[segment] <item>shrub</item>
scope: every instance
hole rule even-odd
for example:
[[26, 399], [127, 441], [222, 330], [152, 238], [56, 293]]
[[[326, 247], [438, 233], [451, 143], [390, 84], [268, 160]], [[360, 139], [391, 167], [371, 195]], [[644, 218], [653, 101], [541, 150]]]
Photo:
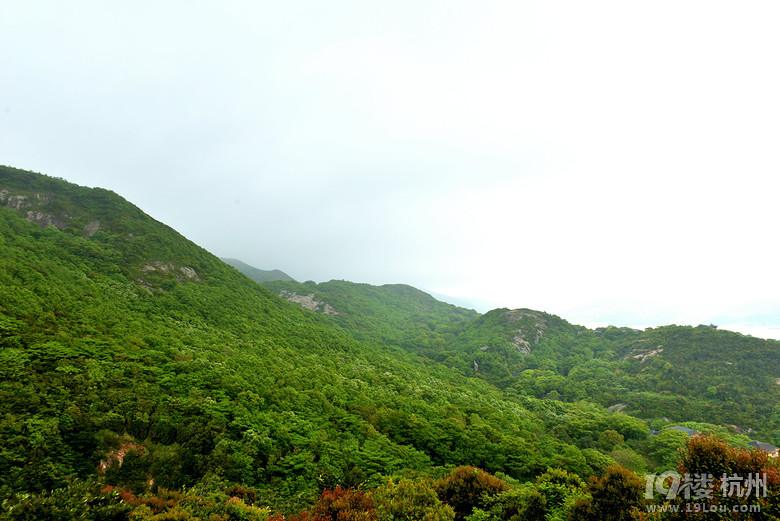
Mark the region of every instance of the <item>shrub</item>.
[[606, 474], [602, 478], [591, 477], [587, 487], [591, 495], [591, 500], [580, 500], [574, 505], [570, 517], [571, 521], [628, 521], [634, 518], [635, 513], [644, 505], [644, 499], [645, 481], [632, 471], [618, 466], [608, 467]]
[[452, 507], [455, 513], [455, 520], [461, 520], [471, 514], [474, 508], [479, 508], [487, 511], [492, 498], [502, 492], [508, 490], [508, 485], [500, 479], [495, 477], [480, 469], [470, 466], [462, 466], [454, 469], [446, 476], [436, 482], [435, 487], [439, 498]]
[[417, 481], [406, 479], [396, 484], [392, 480], [375, 491], [374, 495], [379, 521], [452, 521], [455, 515], [453, 509], [448, 505], [441, 502], [434, 488], [434, 483], [429, 477]]

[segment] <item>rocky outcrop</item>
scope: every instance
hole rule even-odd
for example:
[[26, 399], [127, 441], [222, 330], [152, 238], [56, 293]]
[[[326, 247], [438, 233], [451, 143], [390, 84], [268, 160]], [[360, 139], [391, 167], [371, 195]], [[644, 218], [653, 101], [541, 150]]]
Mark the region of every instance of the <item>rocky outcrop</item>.
[[194, 269], [190, 267], [184, 266], [177, 267], [174, 263], [167, 263], [158, 260], [146, 265], [141, 268], [141, 272], [150, 272], [154, 271], [171, 272], [176, 276], [180, 283], [183, 283], [188, 281], [197, 282], [201, 281]]
[[50, 202], [54, 199], [51, 195], [35, 194], [32, 196], [33, 200], [23, 195], [11, 195], [8, 190], [0, 190], [0, 202], [5, 206], [18, 211], [31, 206]]
[[105, 457], [105, 458], [100, 461], [98, 467], [98, 472], [104, 474], [110, 468], [114, 466], [121, 467], [125, 457], [129, 451], [133, 450], [139, 452], [145, 452], [148, 450], [144, 445], [134, 442], [130, 436], [128, 435], [119, 440], [119, 448], [108, 452]]
[[648, 359], [660, 355], [663, 351], [663, 347], [659, 344], [656, 349], [644, 349], [646, 350], [635, 349], [633, 350], [621, 359], [621, 362], [625, 362], [632, 358], [638, 360], [642, 363]]
[[332, 315], [339, 315], [339, 313], [330, 305], [321, 301], [316, 300], [314, 294], [304, 295], [300, 295], [294, 292], [290, 292], [286, 290], [282, 290], [279, 294], [279, 296], [292, 303], [298, 304], [305, 309], [316, 312]]
[[520, 334], [514, 336], [510, 343], [521, 355], [530, 354], [531, 350], [531, 344], [523, 338], [523, 330], [515, 330], [515, 332]]
[[84, 226], [84, 230], [86, 234], [88, 237], [92, 237], [99, 229], [100, 231], [100, 222], [99, 220], [95, 220], [88, 223]]
[[51, 214], [35, 211], [26, 211], [24, 214], [25, 219], [43, 228], [50, 226], [53, 226], [59, 229], [63, 229], [68, 225], [65, 221]]
[[523, 322], [523, 326], [514, 330], [515, 334], [509, 343], [521, 354], [529, 354], [531, 351], [531, 346], [539, 343], [547, 327], [544, 317], [539, 313], [535, 311], [520, 309], [506, 311], [501, 315], [511, 323]]
[[7, 190], [0, 190], [0, 204], [6, 207], [23, 213], [25, 219], [43, 228], [50, 226], [54, 226], [59, 229], [64, 229], [67, 225], [68, 214], [60, 216], [32, 209], [26, 210], [28, 208], [43, 205], [53, 201], [53, 196], [46, 194], [35, 193], [30, 197], [23, 195], [13, 195]]

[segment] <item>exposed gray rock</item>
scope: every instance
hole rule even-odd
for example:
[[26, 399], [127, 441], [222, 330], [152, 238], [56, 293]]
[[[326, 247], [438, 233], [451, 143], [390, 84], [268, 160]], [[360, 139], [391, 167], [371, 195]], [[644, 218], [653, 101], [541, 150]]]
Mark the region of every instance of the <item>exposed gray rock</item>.
[[513, 337], [510, 343], [519, 353], [525, 355], [530, 353], [531, 351], [530, 343], [523, 338], [522, 334], [522, 330], [517, 330], [520, 334]]
[[[171, 262], [166, 263], [158, 260], [141, 267], [142, 272], [160, 271], [167, 272], [176, 272], [177, 270], [176, 265]], [[201, 281], [196, 272], [192, 267], [182, 266], [177, 269], [180, 274], [176, 274], [177, 280], [181, 283], [188, 281], [199, 282]]]
[[648, 359], [659, 355], [663, 352], [663, 348], [660, 344], [656, 349], [644, 349], [646, 350], [635, 349], [633, 350], [621, 359], [621, 363], [627, 361], [631, 358], [639, 360], [641, 364]]
[[197, 274], [194, 269], [191, 268], [186, 266], [183, 266], [179, 268], [182, 274], [188, 279], [196, 281], [200, 281], [199, 276], [198, 278]]
[[6, 202], [5, 206], [15, 210], [21, 210], [32, 205], [32, 203], [28, 202], [26, 196], [20, 195], [11, 195], [6, 198]]
[[24, 213], [25, 219], [40, 226], [42, 228], [49, 226], [54, 226], [59, 229], [64, 229], [67, 225], [63, 220], [53, 215], [31, 210]]
[[278, 295], [288, 301], [299, 305], [305, 309], [316, 312], [319, 312], [331, 315], [340, 315], [333, 307], [326, 303], [316, 300], [314, 294], [304, 295], [300, 295], [294, 292], [290, 292], [286, 290], [282, 290]]
[[101, 221], [97, 220], [96, 221], [92, 221], [86, 224], [84, 228], [85, 231], [88, 237], [92, 237], [100, 228], [100, 222]]

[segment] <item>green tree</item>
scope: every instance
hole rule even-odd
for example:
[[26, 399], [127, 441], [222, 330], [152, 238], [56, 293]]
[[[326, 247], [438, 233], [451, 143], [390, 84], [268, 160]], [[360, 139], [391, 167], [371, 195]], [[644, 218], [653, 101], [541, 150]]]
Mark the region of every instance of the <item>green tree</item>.
[[598, 440], [598, 444], [601, 449], [606, 452], [610, 451], [617, 446], [623, 445], [624, 441], [624, 437], [615, 430], [610, 429], [602, 432], [599, 436]]
[[470, 466], [462, 466], [454, 469], [446, 476], [437, 481], [435, 485], [438, 496], [444, 502], [451, 506], [455, 513], [455, 519], [460, 520], [471, 514], [475, 507], [486, 511], [492, 498], [508, 489], [508, 485], [503, 481], [478, 468]]
[[587, 498], [586, 485], [577, 475], [562, 469], [547, 469], [547, 471], [538, 477], [524, 507], [520, 511], [519, 518], [524, 521], [564, 521], [576, 502]]
[[573, 521], [629, 521], [642, 509], [645, 503], [644, 499], [645, 481], [632, 471], [621, 467], [610, 467], [602, 478], [591, 477], [587, 487], [592, 499], [578, 501], [573, 507], [570, 518]]
[[455, 515], [452, 508], [440, 500], [434, 488], [434, 482], [429, 478], [423, 478], [418, 480], [404, 479], [396, 483], [392, 480], [375, 490], [373, 496], [376, 506], [379, 521], [391, 521], [395, 520], [412, 521], [452, 521]]

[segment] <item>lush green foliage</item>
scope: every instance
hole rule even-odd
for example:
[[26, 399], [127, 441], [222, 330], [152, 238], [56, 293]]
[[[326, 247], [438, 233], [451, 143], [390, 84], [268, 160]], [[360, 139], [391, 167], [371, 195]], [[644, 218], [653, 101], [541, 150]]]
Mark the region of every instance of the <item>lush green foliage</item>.
[[410, 286], [400, 284], [386, 285], [380, 287], [343, 281], [334, 281], [318, 284], [311, 282], [301, 283], [286, 281], [269, 281], [262, 284], [277, 294], [306, 296], [311, 295], [315, 301], [327, 303], [335, 312], [327, 317], [328, 322], [344, 330], [357, 339], [385, 346], [399, 347], [411, 352], [431, 358], [455, 340], [457, 335], [470, 321], [479, 315], [474, 311], [456, 307], [439, 301], [427, 294]]
[[[310, 502], [326, 487], [382, 484], [386, 476], [405, 471], [431, 472], [435, 466], [469, 464], [525, 480], [552, 466], [561, 466], [585, 476], [594, 470], [583, 453], [554, 428], [563, 424], [579, 429], [620, 429], [623, 418], [600, 409], [506, 394], [480, 379], [471, 378], [412, 352], [408, 329], [385, 327], [382, 333], [333, 326], [341, 317], [310, 313], [280, 299], [110, 192], [89, 190], [50, 178], [3, 168], [0, 183], [6, 205], [0, 208], [0, 359], [0, 493], [3, 497], [64, 487], [75, 477], [99, 476], [109, 485], [129, 487], [136, 495], [160, 487], [174, 490], [207, 482], [238, 483], [257, 488], [274, 505], [289, 509]], [[475, 313], [439, 303], [406, 286], [390, 289], [450, 316], [450, 324], [473, 317]], [[58, 226], [41, 226], [24, 218], [28, 210], [52, 215]], [[410, 314], [406, 306], [396, 306], [399, 318]], [[10, 197], [24, 204], [9, 208]], [[100, 222], [87, 231], [82, 223]], [[382, 323], [376, 315], [366, 322]]]
[[633, 472], [627, 469], [619, 467], [610, 467], [604, 476], [599, 478], [591, 477], [588, 487], [590, 495], [589, 499], [578, 501], [572, 510], [570, 520], [575, 521], [629, 521], [635, 518], [645, 505], [643, 494], [646, 482]]
[[455, 514], [453, 508], [439, 499], [433, 480], [427, 477], [416, 480], [403, 479], [396, 484], [392, 479], [387, 483], [376, 490], [374, 496], [377, 506], [379, 521], [401, 520], [406, 521], [453, 521]]
[[477, 468], [469, 466], [455, 468], [449, 475], [436, 482], [436, 489], [441, 500], [454, 508], [455, 520], [461, 520], [470, 515], [475, 508], [484, 509], [486, 505], [490, 503], [492, 498], [509, 488], [505, 482]]
[[[714, 392], [695, 399], [702, 387], [691, 382], [677, 395], [659, 388], [686, 375], [658, 365], [678, 350], [693, 356], [710, 345], [722, 350], [728, 341], [761, 357], [762, 368], [734, 359], [734, 374], [761, 380], [773, 370], [775, 344], [703, 328], [670, 328], [641, 332], [609, 330], [597, 334], [541, 312], [497, 310], [484, 315], [445, 304], [409, 286], [372, 286], [347, 283], [267, 283], [275, 291], [291, 291], [326, 301], [338, 314], [313, 313], [285, 301], [109, 191], [84, 188], [41, 175], [0, 166], [0, 497], [3, 519], [189, 519], [265, 519], [271, 516], [341, 519], [508, 519], [513, 516], [561, 518], [586, 491], [579, 480], [606, 475], [616, 462], [640, 472], [670, 464], [681, 438], [668, 435], [649, 437], [646, 421], [603, 408], [621, 400], [635, 412], [681, 420], [729, 418], [728, 388], [741, 385], [726, 373], [718, 373]], [[775, 433], [775, 386], [743, 390], [753, 406], [734, 418], [765, 419], [764, 433]], [[662, 344], [665, 351], [642, 362], [633, 358], [635, 346]]]
[[438, 302], [427, 294], [406, 286], [393, 285], [378, 287], [339, 281], [318, 284], [274, 281], [263, 284], [277, 294], [309, 295], [323, 306], [328, 305], [338, 313], [327, 320], [355, 338], [402, 348], [458, 370], [462, 375], [483, 379], [510, 393], [567, 402], [590, 401], [606, 407], [616, 406], [633, 415], [649, 419], [733, 425], [731, 433], [751, 429], [764, 440], [780, 444], [780, 418], [775, 406], [780, 400], [780, 386], [775, 382], [780, 372], [780, 342], [751, 337], [706, 326], [664, 326], [643, 331], [614, 327], [591, 330], [571, 324], [554, 315], [526, 309], [516, 310], [498, 309], [482, 315]]

